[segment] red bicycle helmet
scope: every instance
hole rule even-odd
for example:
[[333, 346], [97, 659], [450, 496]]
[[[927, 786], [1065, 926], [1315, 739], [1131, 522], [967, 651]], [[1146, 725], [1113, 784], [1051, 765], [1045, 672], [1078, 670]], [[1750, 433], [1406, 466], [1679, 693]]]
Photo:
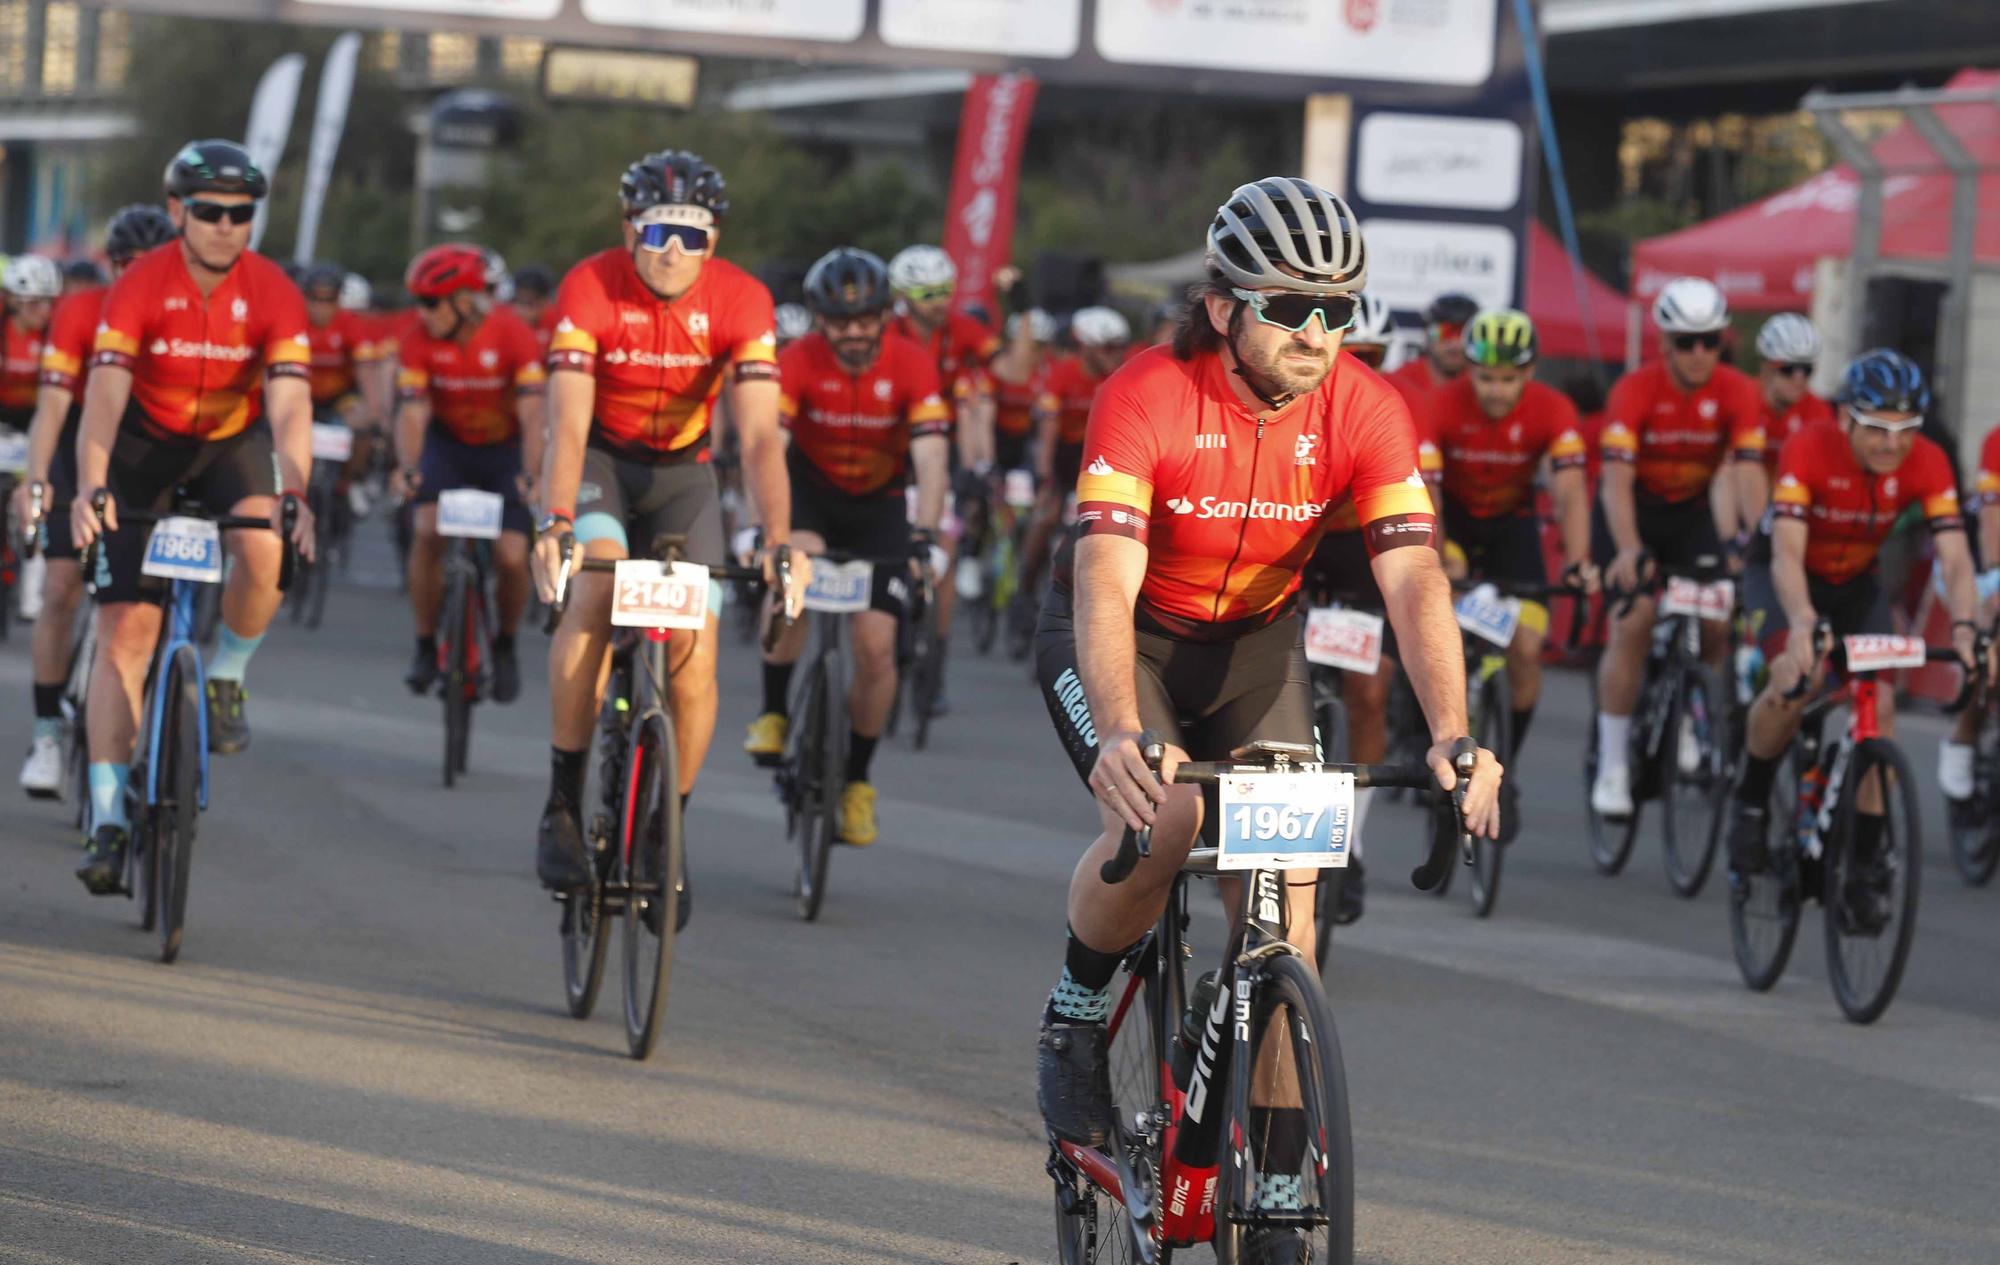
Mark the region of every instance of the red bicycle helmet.
[[432, 247], [419, 254], [411, 263], [406, 273], [404, 285], [409, 295], [416, 299], [441, 299], [461, 290], [484, 292], [487, 288], [487, 263], [485, 255], [479, 248], [461, 243], [449, 243]]

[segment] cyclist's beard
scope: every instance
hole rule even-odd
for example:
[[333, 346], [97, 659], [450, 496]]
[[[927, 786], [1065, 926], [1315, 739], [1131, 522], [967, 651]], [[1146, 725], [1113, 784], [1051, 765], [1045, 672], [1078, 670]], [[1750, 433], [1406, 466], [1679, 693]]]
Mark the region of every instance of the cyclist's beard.
[[1241, 306], [1232, 318], [1227, 342], [1237, 361], [1237, 372], [1259, 397], [1277, 407], [1300, 395], [1310, 393], [1321, 385], [1332, 369], [1335, 349], [1331, 344], [1320, 351], [1317, 365], [1289, 357], [1289, 349], [1297, 345], [1287, 340], [1268, 353], [1252, 352], [1239, 337], [1237, 323], [1243, 310]]
[[848, 338], [830, 341], [836, 357], [846, 369], [857, 374], [866, 371], [876, 359], [881, 341], [879, 336], [874, 338]]
[[186, 259], [210, 273], [221, 274], [228, 273], [247, 248], [247, 244], [224, 259], [214, 259], [206, 256], [196, 250], [192, 243], [183, 236], [182, 241]]

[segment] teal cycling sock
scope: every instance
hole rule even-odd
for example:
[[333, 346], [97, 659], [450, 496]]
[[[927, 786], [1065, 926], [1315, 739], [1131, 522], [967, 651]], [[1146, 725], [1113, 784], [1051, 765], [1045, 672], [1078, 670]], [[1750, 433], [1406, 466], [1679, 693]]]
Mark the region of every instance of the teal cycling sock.
[[32, 737], [37, 741], [46, 738], [59, 740], [62, 734], [63, 722], [60, 717], [52, 718], [36, 717], [33, 723]]
[[263, 639], [263, 635], [247, 638], [239, 636], [225, 624], [219, 630], [217, 646], [207, 667], [207, 677], [213, 680], [226, 680], [241, 683], [251, 657]]
[[108, 824], [129, 829], [125, 796], [130, 767], [126, 763], [92, 762], [87, 769], [91, 807], [91, 829]]

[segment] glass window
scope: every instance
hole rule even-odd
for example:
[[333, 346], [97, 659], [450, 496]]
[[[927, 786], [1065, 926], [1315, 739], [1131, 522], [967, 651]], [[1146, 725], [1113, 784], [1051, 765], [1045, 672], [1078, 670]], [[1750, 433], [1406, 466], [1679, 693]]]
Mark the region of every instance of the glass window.
[[41, 92], [46, 96], [64, 96], [73, 94], [77, 86], [78, 39], [80, 15], [77, 4], [58, 0], [44, 6], [45, 34], [43, 47]]
[[114, 90], [122, 87], [126, 80], [130, 59], [130, 17], [128, 13], [101, 9], [98, 13], [98, 27], [95, 74], [95, 84], [101, 90]]

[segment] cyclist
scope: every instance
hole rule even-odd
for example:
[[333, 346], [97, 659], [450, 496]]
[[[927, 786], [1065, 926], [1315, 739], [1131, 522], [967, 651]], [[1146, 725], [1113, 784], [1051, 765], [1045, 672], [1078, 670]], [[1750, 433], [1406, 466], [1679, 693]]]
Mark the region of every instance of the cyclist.
[[[1976, 516], [1976, 557], [1984, 567], [1978, 576], [1977, 587], [1982, 606], [1981, 618], [1989, 628], [2000, 609], [2000, 426], [1989, 431], [1982, 443], [1969, 508]], [[1975, 744], [1986, 710], [1974, 705], [1963, 710], [1941, 743], [1938, 770], [1939, 785], [1947, 799], [1963, 805], [1975, 795]]]
[[[1333, 594], [1354, 608], [1381, 616], [1387, 611], [1370, 565], [1370, 551], [1352, 499], [1343, 496], [1327, 511], [1324, 533], [1303, 573], [1303, 591], [1309, 596]], [[1342, 697], [1347, 714], [1349, 756], [1356, 763], [1382, 763], [1388, 746], [1387, 705], [1396, 667], [1395, 631], [1384, 626], [1381, 664], [1372, 676], [1350, 671], [1342, 673]], [[1377, 297], [1358, 293], [1353, 322], [1342, 336], [1340, 351], [1370, 369], [1379, 371], [1393, 338], [1394, 322], [1389, 306]], [[1371, 787], [1355, 791], [1350, 859], [1340, 887], [1336, 922], [1344, 926], [1358, 920], [1365, 910], [1365, 826], [1375, 792]], [[1427, 436], [1425, 418], [1413, 418], [1418, 430], [1419, 467], [1435, 498], [1440, 459], [1436, 446]]]
[[1387, 376], [1389, 381], [1403, 394], [1413, 414], [1421, 421], [1426, 416], [1430, 396], [1459, 377], [1465, 371], [1464, 328], [1478, 312], [1477, 302], [1464, 293], [1450, 292], [1436, 297], [1424, 314], [1426, 341], [1423, 354], [1408, 360]]
[[1028, 468], [1030, 442], [1034, 434], [1034, 412], [1043, 395], [1043, 380], [1050, 362], [1049, 350], [1057, 333], [1054, 319], [1041, 309], [1034, 308], [1008, 316], [1006, 323], [1006, 342], [987, 367], [994, 384], [994, 468], [1003, 471]]
[[[725, 562], [716, 479], [707, 458], [710, 421], [726, 380], [729, 408], [740, 438], [745, 482], [761, 515], [767, 551], [788, 547], [792, 514], [779, 421], [771, 294], [747, 273], [714, 255], [720, 227], [729, 205], [722, 174], [694, 153], [670, 151], [649, 154], [629, 165], [622, 178], [623, 244], [579, 262], [559, 287], [550, 357], [552, 412], [534, 569], [543, 600], [552, 600], [566, 538], [590, 557], [612, 559], [647, 550], [660, 533], [686, 533], [688, 560], [712, 566]], [[550, 651], [552, 780], [538, 832], [537, 871], [548, 886], [572, 889], [590, 881], [578, 806], [609, 636], [610, 576], [582, 572], [570, 579], [568, 608]], [[719, 595], [711, 588], [706, 631], [677, 639], [669, 699], [679, 745], [682, 799], [690, 793], [713, 735], [717, 701], [715, 665]]]
[[[1854, 360], [1843, 375], [1839, 425], [1806, 428], [1785, 443], [1772, 505], [1744, 578], [1744, 607], [1753, 631], [1765, 641], [1770, 680], [1751, 708], [1727, 843], [1733, 889], [1768, 863], [1767, 805], [1776, 766], [1797, 730], [1805, 698], [1784, 697], [1803, 679], [1819, 680], [1822, 646], [1815, 644], [1815, 628], [1823, 619], [1836, 637], [1893, 631], [1888, 598], [1875, 573], [1879, 549], [1906, 508], [1916, 506], [1929, 524], [1951, 614], [1953, 645], [1970, 672], [1975, 665], [1978, 602], [1972, 557], [1964, 535], [1952, 466], [1943, 449], [1918, 433], [1930, 397], [1920, 368], [1896, 351], [1877, 348]], [[1861, 859], [1840, 899], [1857, 926], [1880, 926], [1886, 915], [1886, 873], [1875, 864], [1884, 827], [1880, 787], [1863, 787], [1855, 843]], [[1878, 719], [1883, 736], [1893, 735], [1893, 694], [1884, 681], [1878, 685]]]
[[[1337, 197], [1301, 179], [1270, 178], [1236, 189], [1207, 230], [1208, 284], [1191, 304], [1172, 348], [1148, 348], [1116, 373], [1092, 405], [1073, 552], [1067, 547], [1037, 633], [1039, 675], [1055, 729], [1098, 802], [1100, 831], [1072, 875], [1065, 968], [1048, 1001], [1039, 1046], [1038, 1099], [1052, 1134], [1081, 1144], [1100, 1145], [1111, 1129], [1105, 1027], [1109, 984], [1122, 957], [1156, 922], [1205, 814], [1195, 789], [1167, 784], [1180, 761], [1222, 758], [1252, 739], [1312, 742], [1310, 691], [1293, 599], [1329, 502], [1353, 495], [1435, 744], [1427, 755], [1442, 785], [1452, 785], [1448, 751], [1467, 730], [1459, 634], [1433, 540], [1434, 516], [1419, 473], [1415, 430], [1403, 401], [1381, 378], [1336, 355], [1366, 274], [1365, 251], [1354, 215]], [[1497, 828], [1498, 761], [1481, 751], [1466, 806], [1468, 825], [1487, 836]], [[1106, 885], [1098, 875], [1127, 828], [1153, 827], [1151, 852], [1126, 883]], [[1288, 935], [1312, 957], [1314, 871], [1289, 883]], [[1244, 1260], [1303, 1261], [1299, 1230], [1252, 1228]], [[1304, 1155], [1300, 1112], [1273, 1105], [1257, 1126], [1273, 1151]], [[1141, 732], [1150, 728], [1170, 743], [1162, 779], [1143, 762]], [[1298, 1206], [1280, 1178], [1253, 1192], [1265, 1207]]]
[[[1446, 551], [1448, 570], [1469, 570], [1484, 579], [1530, 586], [1547, 584], [1535, 492], [1537, 473], [1546, 466], [1562, 538], [1564, 569], [1588, 587], [1597, 579], [1589, 557], [1589, 497], [1585, 477], [1586, 453], [1578, 411], [1563, 393], [1534, 379], [1538, 348], [1534, 324], [1523, 311], [1493, 308], [1476, 315], [1463, 332], [1467, 372], [1431, 396], [1430, 429], [1443, 458], [1441, 508], [1445, 537], [1459, 549]], [[1549, 611], [1540, 601], [1523, 600], [1518, 628], [1506, 653], [1511, 691], [1513, 759], [1521, 749], [1539, 698], [1541, 653], [1548, 627]], [[1511, 840], [1519, 828], [1515, 783], [1503, 789], [1501, 840]]]
[[545, 354], [553, 334], [554, 325], [552, 304], [555, 290], [555, 279], [549, 269], [539, 263], [524, 266], [513, 274], [513, 296], [511, 305], [514, 312], [535, 334], [540, 346]]
[[[781, 412], [791, 436], [787, 462], [793, 491], [793, 544], [810, 554], [830, 549], [882, 560], [909, 557], [913, 544], [936, 539], [948, 484], [949, 409], [942, 400], [935, 371], [923, 349], [886, 330], [892, 298], [887, 268], [870, 252], [843, 246], [817, 260], [804, 282], [806, 304], [815, 317], [817, 330], [789, 346], [780, 360], [783, 389]], [[875, 790], [869, 781], [870, 762], [896, 694], [896, 623], [907, 614], [908, 579], [891, 566], [877, 565], [870, 610], [853, 616], [855, 674], [848, 701], [851, 729], [837, 828], [842, 841], [862, 847], [876, 841]], [[807, 624], [799, 622], [764, 659], [762, 713], [751, 724], [744, 750], [762, 763], [773, 762], [785, 749], [791, 672], [805, 642]], [[917, 535], [913, 539], [904, 490], [913, 475], [918, 492]]]
[[1811, 320], [1797, 313], [1779, 313], [1769, 318], [1761, 328], [1755, 344], [1760, 361], [1757, 380], [1764, 406], [1765, 460], [1767, 476], [1775, 479], [1779, 451], [1792, 435], [1808, 426], [1837, 420], [1832, 403], [1810, 391], [1809, 382], [1821, 349], [1821, 340]]
[[75, 259], [62, 266], [62, 298], [84, 290], [103, 287], [107, 283], [105, 275], [94, 261], [87, 259]]
[[813, 331], [813, 316], [803, 304], [793, 303], [776, 304], [774, 312], [776, 343], [780, 351]]
[[[68, 675], [75, 615], [84, 592], [67, 512], [52, 512], [75, 497], [79, 385], [88, 373], [88, 361], [107, 290], [98, 287], [74, 292], [59, 303], [50, 321], [42, 353], [41, 384], [30, 430], [26, 480], [17, 494], [16, 521], [41, 532], [37, 555], [45, 560], [42, 608], [32, 642], [34, 733], [19, 781], [29, 796], [52, 799], [62, 793], [65, 724], [61, 699]], [[176, 232], [164, 208], [143, 204], [124, 207], [110, 218], [104, 248], [115, 280], [136, 257], [171, 240]], [[39, 523], [28, 522], [34, 488], [41, 489]]]
[[[1627, 593], [1639, 587], [1642, 555], [1672, 568], [1723, 555], [1722, 541], [1762, 515], [1768, 492], [1763, 469], [1763, 403], [1751, 378], [1721, 361], [1722, 334], [1728, 324], [1727, 300], [1713, 282], [1682, 276], [1662, 287], [1652, 313], [1660, 332], [1662, 360], [1629, 373], [1613, 387], [1600, 440], [1603, 467], [1592, 525], [1592, 555], [1610, 589]], [[1611, 621], [1609, 643], [1599, 668], [1599, 767], [1591, 793], [1592, 810], [1606, 818], [1628, 818], [1633, 811], [1627, 755], [1631, 715], [1637, 703], [1655, 611], [1654, 601], [1642, 595], [1624, 617]], [[1712, 628], [1707, 639], [1719, 657], [1723, 630]], [[1724, 486], [1711, 499], [1711, 482]]]
[[418, 305], [421, 327], [401, 342], [395, 441], [399, 464], [395, 490], [414, 501], [414, 539], [408, 561], [408, 589], [416, 624], [416, 651], [403, 680], [413, 693], [428, 694], [439, 678], [436, 624], [443, 597], [444, 540], [436, 529], [439, 493], [466, 487], [505, 497], [501, 533], [493, 551], [498, 626], [493, 640], [492, 689], [496, 702], [512, 702], [520, 688], [515, 636], [530, 594], [527, 560], [532, 474], [543, 461], [545, 372], [533, 331], [510, 309], [495, 302], [486, 282], [481, 252], [472, 246], [448, 244], [430, 248], [411, 261], [404, 286]]
[[[168, 163], [164, 180], [169, 214], [180, 235], [177, 243], [134, 260], [106, 295], [96, 333], [77, 446], [78, 484], [71, 508], [73, 542], [82, 550], [105, 533], [96, 568], [98, 644], [88, 707], [91, 834], [77, 875], [95, 895], [115, 890], [127, 841], [125, 786], [145, 681], [161, 620], [160, 608], [146, 598], [162, 583], [140, 574], [149, 534], [138, 527], [119, 530], [118, 508], [165, 512], [177, 487], [189, 487], [210, 510], [237, 515], [270, 515], [278, 527], [280, 494], [300, 502], [292, 541], [308, 560], [313, 552], [313, 522], [301, 491], [310, 468], [309, 339], [302, 295], [276, 264], [247, 249], [256, 205], [269, 192], [267, 177], [235, 141], [209, 140], [187, 143]], [[218, 645], [207, 668], [209, 748], [224, 754], [242, 751], [250, 740], [242, 679], [279, 601], [280, 540], [264, 532], [230, 532], [224, 541], [233, 563], [223, 595]], [[92, 502], [100, 491], [108, 494], [101, 522]]]
[[346, 496], [351, 475], [365, 468], [366, 442], [388, 416], [389, 382], [379, 366], [388, 357], [370, 320], [341, 303], [351, 273], [335, 264], [317, 263], [305, 267], [298, 282], [305, 299], [312, 347], [311, 388], [315, 421], [345, 426], [355, 433], [354, 452], [336, 479], [336, 494]]
[[4, 296], [4, 308], [0, 308], [0, 427], [26, 432], [36, 406], [42, 346], [56, 300], [62, 295], [63, 281], [60, 266], [53, 260], [32, 254], [11, 257], [0, 271], [0, 296]]

